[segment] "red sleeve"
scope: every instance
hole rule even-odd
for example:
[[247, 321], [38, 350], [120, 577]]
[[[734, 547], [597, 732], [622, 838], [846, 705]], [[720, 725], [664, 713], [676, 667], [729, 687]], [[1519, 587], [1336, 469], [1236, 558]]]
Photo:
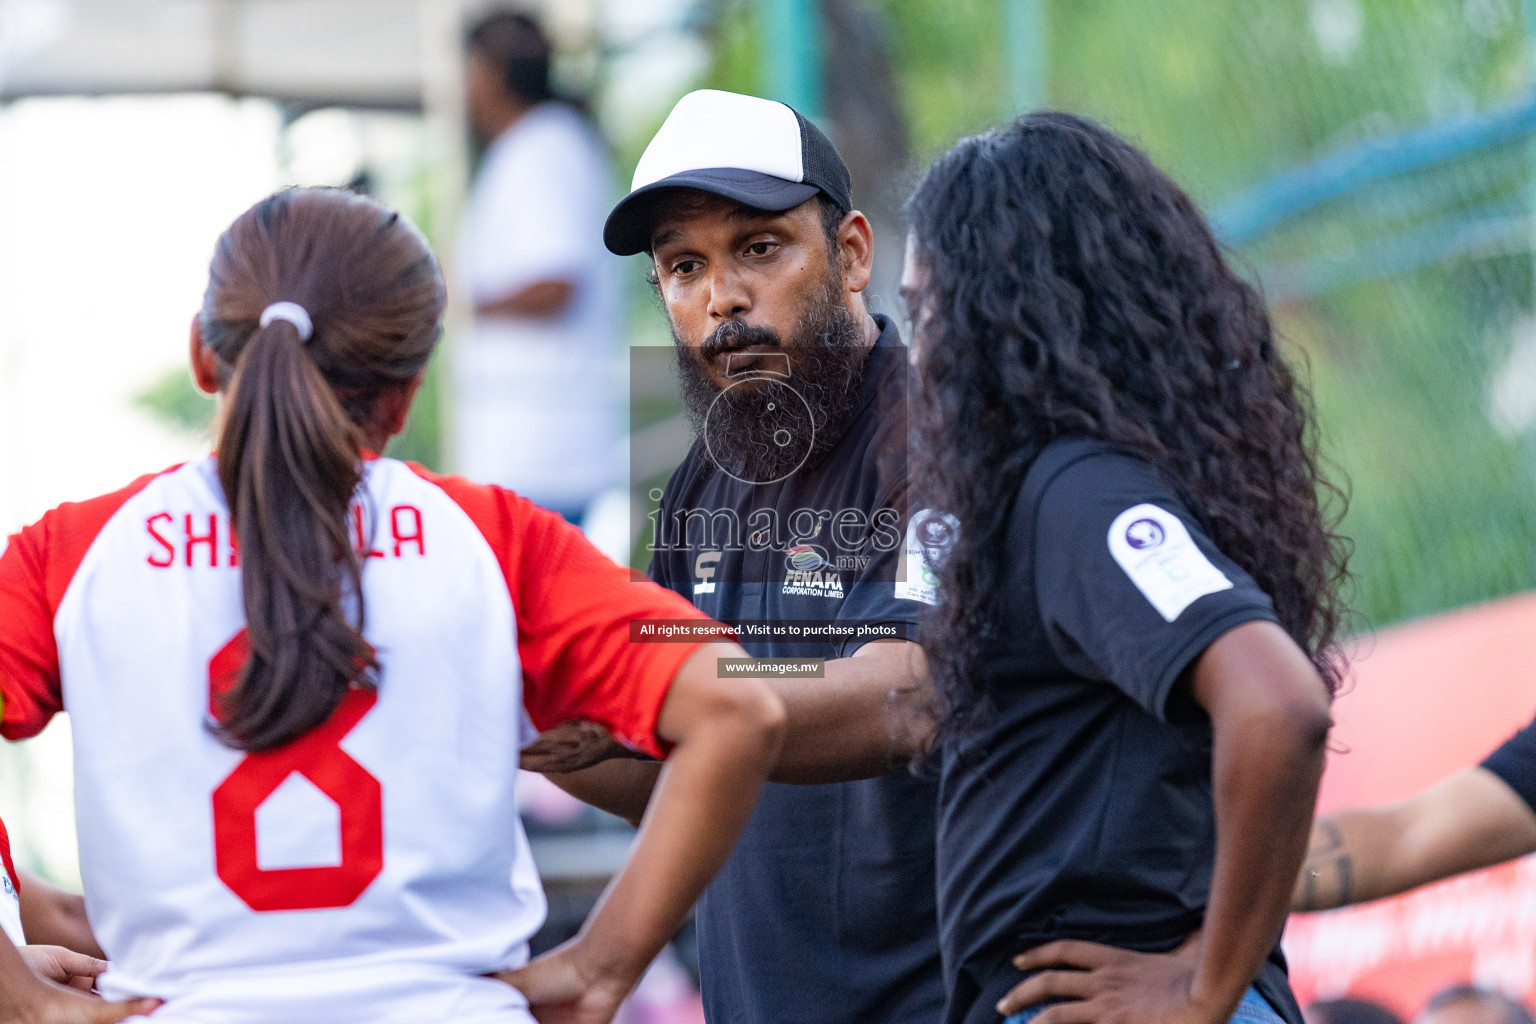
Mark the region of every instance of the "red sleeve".
[[3, 715], [0, 719], [0, 736], [10, 740], [26, 739], [39, 733], [62, 705], [58, 654], [53, 627], [55, 615], [72, 578], [97, 535], [119, 508], [154, 478], [153, 473], [116, 492], [86, 501], [61, 505], [12, 537], [0, 557], [0, 693], [4, 699]]
[[505, 489], [478, 485], [454, 478], [439, 478], [412, 467], [444, 490], [475, 522], [495, 552], [506, 577], [517, 622], [517, 640], [523, 675], [523, 700], [534, 725], [541, 731], [574, 718], [601, 723], [624, 745], [658, 758], [666, 755], [667, 745], [655, 734], [660, 710], [678, 668], [706, 641], [679, 643], [633, 642], [630, 636], [631, 619], [708, 619], [689, 602], [642, 577], [636, 578], [595, 549], [578, 529], [559, 516]]
[[0, 735], [16, 741], [36, 735], [62, 706], [57, 648], [53, 631], [53, 607], [47, 599], [46, 586], [51, 513], [41, 521], [13, 536], [0, 559], [0, 662], [0, 694], [4, 697], [3, 716], [0, 720]]

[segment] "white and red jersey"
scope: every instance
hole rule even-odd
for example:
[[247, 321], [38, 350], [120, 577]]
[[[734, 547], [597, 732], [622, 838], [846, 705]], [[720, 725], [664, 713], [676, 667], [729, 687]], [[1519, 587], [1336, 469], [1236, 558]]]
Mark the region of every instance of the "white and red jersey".
[[0, 820], [0, 929], [18, 946], [25, 943], [20, 913], [20, 880], [14, 866], [8, 834], [4, 822]]
[[250, 755], [223, 745], [211, 730], [210, 692], [236, 680], [247, 651], [238, 556], [214, 459], [208, 458], [139, 480], [120, 492], [56, 509], [12, 539], [0, 562], [0, 734], [14, 740], [34, 735], [62, 708], [71, 714], [82, 875], [92, 927], [113, 963], [102, 990], [164, 998], [156, 1022], [525, 1022], [531, 1019], [514, 989], [478, 976], [523, 963], [546, 907], [517, 813], [515, 788], [528, 719], [541, 730], [571, 718], [600, 722], [624, 743], [659, 757], [656, 722], [671, 679], [697, 645], [630, 643], [629, 619], [699, 617], [690, 604], [607, 560], [564, 520], [505, 490], [437, 476], [392, 459], [369, 459], [354, 516], [363, 563], [364, 633], [381, 662], [377, 692], [352, 690], [328, 722], [284, 748]]

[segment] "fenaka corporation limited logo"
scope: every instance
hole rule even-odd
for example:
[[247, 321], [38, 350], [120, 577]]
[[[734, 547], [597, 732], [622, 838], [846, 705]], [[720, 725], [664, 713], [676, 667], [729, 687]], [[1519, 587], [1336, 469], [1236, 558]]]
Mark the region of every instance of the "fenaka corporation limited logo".
[[802, 543], [789, 548], [786, 552], [789, 569], [804, 571], [812, 571], [820, 569], [828, 565], [829, 561], [825, 555], [817, 546], [807, 543]]
[[1126, 529], [1125, 537], [1127, 542], [1134, 550], [1145, 550], [1159, 546], [1164, 542], [1166, 536], [1163, 527], [1156, 521], [1150, 518], [1142, 518], [1134, 521]]
[[786, 573], [781, 593], [790, 596], [807, 596], [842, 599], [845, 595], [840, 574], [822, 549], [816, 545], [803, 542], [786, 548]]

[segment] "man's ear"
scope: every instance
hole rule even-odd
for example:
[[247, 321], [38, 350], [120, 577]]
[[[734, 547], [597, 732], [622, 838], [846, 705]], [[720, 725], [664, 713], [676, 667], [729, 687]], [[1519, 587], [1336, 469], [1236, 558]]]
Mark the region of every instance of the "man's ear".
[[851, 292], [856, 293], [865, 290], [870, 280], [873, 256], [872, 227], [862, 212], [855, 210], [845, 214], [837, 230], [838, 253], [843, 265], [846, 288]]
[[202, 338], [198, 320], [195, 315], [192, 320], [190, 335], [190, 365], [194, 381], [199, 390], [208, 395], [215, 395], [220, 391], [219, 360], [215, 353], [205, 345]]

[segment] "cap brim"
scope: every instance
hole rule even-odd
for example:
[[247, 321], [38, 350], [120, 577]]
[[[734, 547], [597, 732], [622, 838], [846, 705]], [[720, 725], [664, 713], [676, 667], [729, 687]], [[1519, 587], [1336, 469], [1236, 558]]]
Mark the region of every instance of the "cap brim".
[[606, 247], [616, 255], [626, 256], [648, 251], [654, 227], [654, 194], [669, 189], [693, 189], [718, 195], [756, 209], [775, 212], [791, 209], [810, 199], [821, 191], [815, 186], [738, 168], [694, 169], [672, 175], [634, 190], [616, 205], [606, 220], [603, 236]]

